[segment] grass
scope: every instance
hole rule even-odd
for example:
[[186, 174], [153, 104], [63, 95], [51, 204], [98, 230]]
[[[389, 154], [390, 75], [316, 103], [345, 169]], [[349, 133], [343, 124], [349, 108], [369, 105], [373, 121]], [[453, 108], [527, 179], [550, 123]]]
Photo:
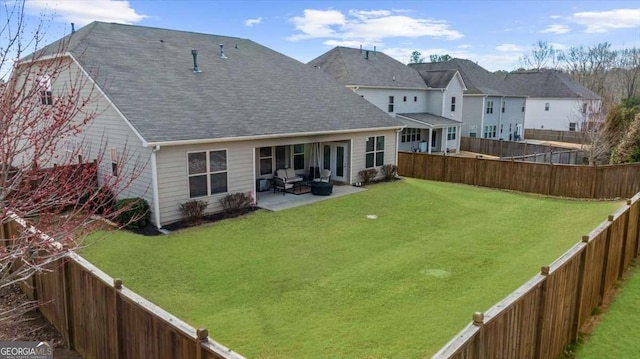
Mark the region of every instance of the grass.
[[638, 341], [637, 334], [640, 330], [640, 290], [640, 274], [638, 268], [632, 268], [620, 291], [586, 341], [578, 345], [575, 357], [580, 359], [603, 358], [637, 358], [640, 351], [640, 341]]
[[[372, 186], [365, 192], [280, 212], [257, 211], [246, 217], [176, 232], [168, 236], [144, 237], [124, 232], [114, 232], [83, 251], [84, 256], [114, 277], [122, 277], [124, 284], [196, 327], [207, 327], [211, 337], [243, 355], [253, 358], [422, 358], [433, 354], [469, 322], [474, 311], [484, 311], [515, 289], [577, 242], [618, 207], [621, 202], [592, 202], [554, 199], [454, 184], [408, 179], [404, 181]], [[373, 213], [378, 219], [367, 219]]]

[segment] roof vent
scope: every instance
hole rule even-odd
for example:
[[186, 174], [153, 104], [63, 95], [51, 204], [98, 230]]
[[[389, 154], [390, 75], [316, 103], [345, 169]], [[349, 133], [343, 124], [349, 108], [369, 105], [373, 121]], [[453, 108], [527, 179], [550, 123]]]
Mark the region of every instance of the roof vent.
[[75, 32], [75, 25], [72, 21], [71, 26], [71, 34], [74, 34]]
[[197, 61], [197, 57], [198, 53], [197, 49], [193, 48], [191, 51], [191, 53], [193, 57], [193, 71], [194, 73], [198, 73], [201, 72], [198, 66]]
[[376, 54], [376, 46], [374, 46], [374, 50], [373, 51], [375, 56]]
[[238, 46], [236, 42], [234, 48], [237, 49], [238, 49]]
[[362, 55], [362, 45], [360, 45], [360, 52]]
[[220, 46], [220, 58], [223, 59], [227, 59], [227, 57], [225, 56], [223, 48], [225, 46], [222, 44], [218, 45]]
[[369, 50], [366, 50], [365, 53], [365, 59], [367, 59], [368, 61], [369, 57]]

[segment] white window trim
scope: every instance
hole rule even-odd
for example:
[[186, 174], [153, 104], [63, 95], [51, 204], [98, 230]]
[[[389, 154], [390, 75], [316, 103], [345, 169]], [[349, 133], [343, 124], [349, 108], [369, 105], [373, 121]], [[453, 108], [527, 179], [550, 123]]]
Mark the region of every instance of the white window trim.
[[[205, 149], [201, 150], [187, 151], [185, 156], [186, 158], [186, 196], [189, 200], [194, 199], [199, 199], [211, 197], [217, 197], [227, 195], [229, 192], [229, 148], [218, 148], [216, 149]], [[194, 197], [190, 197], [189, 178], [193, 176], [202, 176], [203, 174], [206, 175], [207, 181], [207, 195], [203, 196]], [[206, 172], [192, 175], [189, 174], [189, 154], [200, 153], [205, 151], [206, 155]], [[218, 151], [226, 151], [226, 170], [224, 171], [210, 172], [210, 161], [209, 152], [215, 152]], [[226, 172], [227, 188], [227, 192], [221, 193], [211, 194], [211, 183], [210, 174]]]

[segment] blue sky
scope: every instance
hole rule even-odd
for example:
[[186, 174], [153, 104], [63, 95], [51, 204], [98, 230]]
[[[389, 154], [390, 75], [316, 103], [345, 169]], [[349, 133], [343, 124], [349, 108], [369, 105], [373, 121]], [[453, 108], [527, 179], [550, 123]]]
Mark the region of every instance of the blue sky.
[[610, 1], [389, 1], [207, 1], [138, 0], [126, 1], [98, 0], [88, 1], [74, 0], [27, 0], [27, 13], [33, 15], [43, 14], [52, 21], [47, 36], [52, 40], [70, 32], [70, 22], [75, 22], [77, 28], [96, 20], [248, 38], [305, 63], [338, 45], [356, 47], [376, 48], [401, 61], [407, 62], [412, 51], [419, 50], [426, 58], [430, 54], [447, 54], [476, 61], [489, 70], [511, 70], [519, 67], [519, 58], [530, 51], [533, 44], [539, 40], [547, 41], [559, 49], [582, 45], [587, 46], [606, 41], [612, 43], [614, 48], [640, 47], [640, 0]]

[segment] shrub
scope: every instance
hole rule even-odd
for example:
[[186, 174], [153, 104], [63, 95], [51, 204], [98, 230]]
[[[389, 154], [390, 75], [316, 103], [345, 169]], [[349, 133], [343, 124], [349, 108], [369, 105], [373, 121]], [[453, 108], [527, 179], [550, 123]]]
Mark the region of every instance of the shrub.
[[204, 216], [204, 212], [208, 206], [208, 202], [199, 200], [191, 200], [179, 205], [185, 221], [193, 224], [201, 222]]
[[232, 194], [228, 194], [221, 199], [220, 200], [220, 204], [222, 205], [224, 212], [230, 215], [234, 215], [240, 213], [245, 209], [250, 207], [253, 203], [253, 199], [250, 195], [243, 193], [234, 193]]
[[115, 221], [122, 226], [131, 229], [140, 228], [146, 226], [149, 220], [150, 214], [150, 208], [148, 202], [141, 198], [137, 197], [135, 198], [129, 198], [117, 200], [114, 207], [116, 215]]
[[359, 177], [361, 178], [362, 184], [366, 186], [368, 184], [377, 176], [378, 172], [378, 170], [374, 168], [369, 168], [371, 169], [366, 169], [359, 171]]
[[381, 173], [385, 181], [390, 181], [394, 179], [396, 177], [397, 173], [397, 166], [392, 164], [386, 164], [381, 167]]

